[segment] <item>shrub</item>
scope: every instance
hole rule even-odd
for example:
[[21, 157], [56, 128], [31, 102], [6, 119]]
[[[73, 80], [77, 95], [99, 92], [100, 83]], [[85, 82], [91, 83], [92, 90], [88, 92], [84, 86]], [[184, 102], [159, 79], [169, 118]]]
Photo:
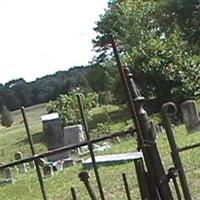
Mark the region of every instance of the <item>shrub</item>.
[[[65, 125], [72, 125], [80, 123], [80, 117], [81, 119], [80, 112], [77, 97], [78, 92], [71, 92], [73, 93], [62, 95], [61, 95], [55, 100], [57, 101], [50, 101], [47, 106], [47, 111], [50, 112], [58, 112]], [[89, 117], [89, 110], [94, 107], [98, 104], [98, 95], [95, 93], [89, 93], [85, 95], [82, 95], [84, 110], [86, 114], [87, 117]]]

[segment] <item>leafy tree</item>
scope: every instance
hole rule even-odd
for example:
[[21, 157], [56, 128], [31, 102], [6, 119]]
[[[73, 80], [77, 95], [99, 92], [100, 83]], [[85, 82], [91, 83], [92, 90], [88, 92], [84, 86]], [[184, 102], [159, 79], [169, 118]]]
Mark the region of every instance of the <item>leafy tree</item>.
[[181, 40], [179, 33], [175, 33], [166, 39], [160, 40], [160, 38], [153, 38], [142, 44], [137, 49], [136, 47], [130, 56], [133, 59], [131, 63], [133, 63], [136, 69], [142, 69], [143, 73], [148, 75], [148, 79], [146, 79], [147, 84], [152, 86], [152, 90], [162, 103], [173, 98], [176, 98], [176, 100], [181, 101], [192, 96], [200, 95], [200, 57], [193, 55], [187, 51], [187, 44]]
[[[109, 51], [110, 47], [108, 34], [111, 33], [117, 38], [116, 43], [120, 52], [122, 60], [132, 67], [133, 72], [139, 73], [143, 78], [142, 85], [145, 92], [157, 97], [161, 102], [174, 98], [179, 99], [200, 95], [200, 73], [199, 75], [200, 65], [198, 51], [194, 51], [197, 44], [199, 48], [198, 42], [194, 43], [192, 39], [199, 40], [199, 20], [199, 1], [174, 0], [176, 1], [169, 0], [165, 1], [161, 0], [156, 1], [152, 0], [117, 0], [111, 2], [105, 14], [101, 16], [100, 20], [97, 24], [96, 30], [98, 35], [93, 42], [97, 52], [102, 53], [99, 55], [109, 55]], [[183, 19], [179, 16], [184, 16]], [[175, 18], [170, 21], [173, 17]]]
[[2, 126], [9, 127], [12, 125], [13, 121], [12, 117], [10, 112], [5, 105], [2, 106], [1, 115], [1, 122]]

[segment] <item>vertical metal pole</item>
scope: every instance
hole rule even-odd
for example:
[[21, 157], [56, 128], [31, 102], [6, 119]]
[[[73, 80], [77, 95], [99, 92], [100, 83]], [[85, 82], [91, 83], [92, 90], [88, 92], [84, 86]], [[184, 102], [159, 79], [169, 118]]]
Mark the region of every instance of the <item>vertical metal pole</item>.
[[72, 198], [73, 200], [77, 200], [76, 193], [75, 194], [75, 190], [72, 186], [71, 189]]
[[[139, 146], [143, 152], [144, 158], [148, 171], [149, 175], [149, 179], [151, 179], [151, 185], [149, 185], [149, 190], [151, 194], [151, 199], [158, 200], [160, 199], [165, 200], [172, 200], [173, 198], [165, 172], [161, 160], [153, 135], [151, 127], [148, 116], [146, 112], [143, 108], [144, 97], [141, 96], [139, 91], [135, 84], [131, 75], [128, 70], [128, 68], [124, 68], [121, 63], [117, 49], [114, 40], [111, 35], [111, 42], [114, 54], [119, 70], [122, 79], [126, 90], [128, 94], [130, 110], [134, 121], [137, 132]], [[148, 145], [144, 144], [148, 142]]]
[[141, 199], [144, 200], [150, 200], [152, 199], [149, 191], [149, 184], [150, 184], [147, 179], [147, 173], [145, 171], [143, 162], [142, 158], [138, 158], [140, 159], [135, 159], [134, 161], [136, 172], [138, 182], [140, 191]]
[[143, 151], [144, 158], [146, 162], [147, 168], [151, 170], [148, 171], [154, 182], [158, 190], [160, 198], [163, 200], [170, 200], [174, 199], [170, 188], [167, 176], [164, 169], [158, 149], [155, 140], [154, 135], [150, 121], [149, 117], [146, 111], [143, 107], [144, 97], [142, 97], [133, 79], [133, 75], [130, 73], [128, 68], [126, 68], [126, 73], [127, 79], [132, 96], [133, 101], [135, 105], [136, 116], [138, 119], [140, 130], [140, 134], [142, 135], [143, 139], [145, 142], [143, 148], [142, 147]]
[[124, 174], [123, 172], [122, 175], [123, 180], [126, 193], [127, 199], [127, 200], [131, 200], [131, 197], [128, 183], [126, 176], [125, 172]]
[[97, 200], [97, 199], [93, 190], [89, 182], [89, 178], [90, 178], [89, 174], [87, 172], [83, 171], [84, 172], [80, 172], [79, 175], [80, 180], [83, 181], [84, 184], [86, 188], [91, 199], [92, 200]]
[[[24, 107], [21, 107], [21, 111], [23, 118], [27, 134], [31, 150], [33, 157], [35, 154], [35, 150], [32, 138], [31, 136], [29, 127], [28, 122], [26, 116], [25, 110]], [[40, 184], [41, 192], [42, 190], [43, 199], [46, 200], [47, 200], [47, 197], [45, 189], [43, 180], [42, 176], [38, 162], [38, 160], [34, 160], [34, 161], [36, 168], [38, 179]]]
[[168, 175], [170, 179], [172, 179], [174, 186], [177, 196], [177, 198], [178, 200], [182, 200], [181, 195], [179, 188], [179, 186], [176, 180], [177, 174], [177, 170], [174, 168], [172, 167], [168, 169]]
[[174, 103], [171, 102], [163, 104], [162, 108], [162, 112], [161, 112], [165, 130], [166, 130], [166, 132], [169, 144], [171, 151], [172, 158], [174, 165], [177, 170], [179, 177], [180, 182], [185, 200], [192, 200], [191, 193], [189, 188], [184, 170], [179, 153], [177, 145], [175, 141], [174, 134], [174, 132], [171, 126], [171, 122], [169, 118], [169, 116], [173, 116], [176, 114], [177, 110], [177, 109]]
[[[98, 171], [95, 157], [92, 144], [90, 143], [89, 142], [88, 146], [92, 162], [92, 163], [94, 170], [95, 175], [98, 186], [99, 192], [102, 200], [105, 200], [104, 194], [101, 182], [99, 173]], [[85, 115], [84, 111], [83, 106], [82, 100], [80, 95], [77, 95], [80, 111], [83, 124], [84, 127], [87, 140], [90, 141], [90, 137], [89, 133], [88, 126]]]

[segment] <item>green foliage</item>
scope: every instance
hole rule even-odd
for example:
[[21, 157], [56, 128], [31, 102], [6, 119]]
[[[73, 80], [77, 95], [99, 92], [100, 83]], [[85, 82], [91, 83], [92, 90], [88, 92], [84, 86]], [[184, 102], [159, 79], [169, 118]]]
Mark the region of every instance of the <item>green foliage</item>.
[[[65, 125], [76, 124], [80, 122], [80, 111], [77, 96], [78, 93], [76, 92], [72, 92], [67, 95], [61, 95], [54, 101], [50, 101], [47, 106], [47, 111], [50, 112], [58, 112], [60, 116], [63, 120]], [[94, 107], [97, 106], [98, 102], [98, 95], [95, 93], [88, 93], [84, 95], [81, 96], [83, 97], [82, 99], [85, 113], [89, 118], [89, 110]]]
[[96, 137], [101, 137], [99, 136], [110, 134], [111, 132], [110, 128], [110, 124], [107, 122], [103, 123], [99, 123], [97, 124]]
[[141, 78], [140, 83], [144, 92], [149, 95], [158, 97], [161, 102], [174, 99], [179, 100], [183, 100], [187, 98], [200, 95], [200, 82], [199, 33], [200, 22], [199, 17], [200, 10], [199, 1], [175, 0], [160, 0], [156, 1], [152, 0], [118, 0], [110, 2], [107, 11], [101, 17], [95, 29], [98, 35], [94, 41], [94, 45], [98, 52], [104, 52], [104, 55], [109, 54], [110, 44], [107, 36], [109, 32], [115, 36], [117, 45], [123, 61], [130, 66], [134, 66], [134, 73], [137, 72]]
[[13, 120], [10, 112], [5, 105], [2, 106], [1, 117], [1, 122], [2, 126], [6, 127], [10, 127], [13, 123]]
[[103, 105], [108, 104], [112, 104], [113, 102], [113, 96], [110, 91], [104, 91], [106, 92], [102, 92], [98, 93], [99, 97], [99, 104], [105, 104]]
[[162, 39], [158, 38], [150, 38], [147, 42], [143, 43], [138, 47], [133, 49], [132, 54], [129, 55], [130, 63], [133, 63], [135, 68], [140, 69], [144, 73], [148, 75], [149, 79], [149, 84], [151, 84], [156, 96], [159, 98], [162, 97], [172, 97], [178, 100], [182, 99], [183, 100], [187, 98], [195, 96], [200, 95], [200, 57], [192, 54], [187, 51], [187, 43], [183, 41], [181, 37], [179, 32], [176, 32], [168, 38]]

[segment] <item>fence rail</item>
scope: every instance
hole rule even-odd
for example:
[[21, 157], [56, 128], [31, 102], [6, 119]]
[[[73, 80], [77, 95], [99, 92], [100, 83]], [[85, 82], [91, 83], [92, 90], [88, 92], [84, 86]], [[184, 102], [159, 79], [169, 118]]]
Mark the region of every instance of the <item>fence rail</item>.
[[91, 144], [101, 142], [105, 140], [110, 139], [117, 137], [123, 136], [129, 134], [133, 134], [135, 131], [135, 129], [131, 129], [133, 130], [122, 131], [124, 132], [118, 132], [108, 135], [99, 138], [93, 139], [89, 141], [82, 142], [78, 144], [66, 146], [52, 150], [44, 152], [45, 153], [36, 154], [33, 156], [29, 157], [19, 160], [14, 161], [6, 164], [0, 165], [0, 170], [9, 167], [13, 167], [13, 166], [21, 164], [26, 163], [42, 158], [47, 157], [51, 155], [53, 155], [70, 150], [78, 148], [84, 146], [88, 146], [86, 145]]

